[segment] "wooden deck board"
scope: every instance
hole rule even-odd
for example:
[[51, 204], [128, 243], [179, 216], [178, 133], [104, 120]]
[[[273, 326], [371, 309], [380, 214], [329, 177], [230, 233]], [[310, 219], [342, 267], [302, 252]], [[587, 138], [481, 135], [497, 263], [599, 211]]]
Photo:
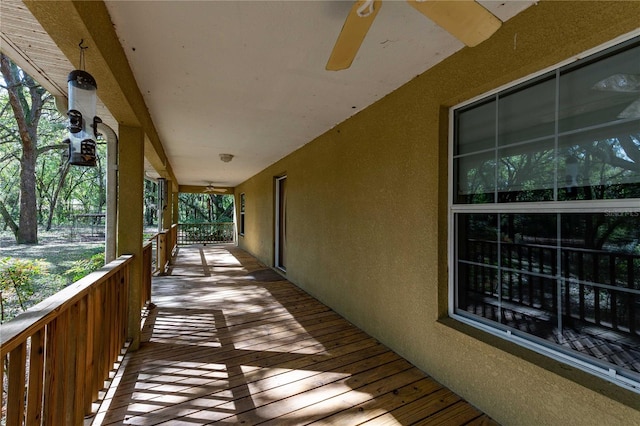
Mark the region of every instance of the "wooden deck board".
[[154, 278], [152, 299], [156, 307], [148, 313], [140, 349], [127, 355], [92, 424], [98, 425], [134, 424], [141, 425], [265, 424], [270, 425], [438, 424], [457, 425], [493, 425], [494, 421], [378, 342], [244, 252], [232, 246], [209, 246], [205, 247], [182, 247], [172, 269], [181, 275]]

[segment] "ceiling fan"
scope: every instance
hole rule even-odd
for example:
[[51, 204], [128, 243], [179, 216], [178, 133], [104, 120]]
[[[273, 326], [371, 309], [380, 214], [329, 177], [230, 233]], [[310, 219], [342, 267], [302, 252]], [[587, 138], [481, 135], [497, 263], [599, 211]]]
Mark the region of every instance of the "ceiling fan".
[[[406, 0], [410, 5], [457, 38], [467, 46], [472, 47], [486, 40], [501, 26], [502, 22], [490, 12], [474, 0], [459, 0], [453, 1], [431, 0]], [[335, 71], [349, 68], [353, 61], [369, 29], [381, 7], [383, 0], [357, 0], [351, 9], [344, 23], [325, 69]]]
[[226, 192], [229, 190], [226, 188], [217, 188], [211, 183], [209, 183], [206, 187], [203, 192], [206, 193], [211, 193]]

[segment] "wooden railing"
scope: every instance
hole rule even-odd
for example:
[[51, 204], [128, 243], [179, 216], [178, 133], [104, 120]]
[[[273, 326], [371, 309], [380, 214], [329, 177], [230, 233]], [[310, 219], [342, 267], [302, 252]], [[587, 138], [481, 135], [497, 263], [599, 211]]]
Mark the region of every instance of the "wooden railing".
[[178, 228], [179, 228], [178, 224], [173, 224], [167, 232], [167, 249], [168, 247], [167, 256], [168, 261], [170, 264], [172, 259], [178, 244]]
[[153, 258], [153, 243], [149, 240], [143, 247], [142, 259], [143, 265], [142, 269], [143, 273], [141, 287], [141, 301], [140, 308], [143, 309], [151, 299], [152, 276], [154, 272], [154, 268], [152, 260]]
[[[556, 316], [558, 309], [558, 302], [562, 304], [561, 310], [564, 320], [578, 320], [582, 323], [592, 324], [638, 336], [640, 331], [640, 255], [610, 251], [565, 247], [560, 248], [550, 245], [500, 242], [500, 256], [498, 252], [498, 243], [494, 241], [468, 240], [461, 251], [461, 262], [467, 265], [462, 270], [460, 279], [464, 281], [468, 292], [496, 298], [499, 291], [501, 300], [515, 306], [530, 307]], [[558, 284], [560, 266], [563, 285]], [[499, 281], [497, 269], [498, 260], [501, 268]], [[560, 250], [560, 262], [558, 262], [558, 250]]]
[[219, 223], [185, 224], [179, 224], [177, 241], [178, 245], [198, 244], [219, 243], [228, 243], [234, 241], [234, 222], [221, 222]]
[[0, 326], [0, 382], [6, 383], [6, 416], [3, 420], [7, 426], [23, 425], [82, 425], [86, 415], [91, 413], [92, 405], [98, 398], [98, 394], [126, 343], [130, 263], [132, 256], [125, 255], [119, 258], [36, 305], [7, 323]]
[[167, 265], [171, 263], [175, 251], [177, 247], [178, 233], [178, 225], [174, 224], [170, 228], [157, 233], [150, 238], [145, 246], [150, 245], [151, 269], [153, 274], [164, 274]]

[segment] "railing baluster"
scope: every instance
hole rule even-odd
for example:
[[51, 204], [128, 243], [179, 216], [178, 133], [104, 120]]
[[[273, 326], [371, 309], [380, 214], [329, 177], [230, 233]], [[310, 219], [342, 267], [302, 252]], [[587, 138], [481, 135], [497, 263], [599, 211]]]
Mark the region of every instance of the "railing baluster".
[[580, 320], [585, 321], [585, 287], [583, 283], [585, 278], [584, 259], [584, 253], [580, 251], [578, 253], [578, 270], [579, 290], [579, 314]]
[[[554, 279], [554, 280], [550, 282], [551, 286], [551, 309], [554, 313], [558, 311], [558, 280]], [[547, 249], [549, 254], [549, 261], [551, 264], [551, 275], [556, 278], [558, 274], [557, 266], [557, 262], [555, 260], [555, 255], [558, 249]]]
[[8, 381], [9, 380], [7, 405], [8, 411], [6, 421], [6, 426], [19, 426], [23, 424], [25, 412], [25, 380], [26, 358], [26, 340], [9, 353]]
[[[519, 303], [523, 303], [524, 298], [523, 295], [523, 276], [522, 272], [518, 272], [518, 285]], [[522, 246], [519, 244], [517, 247], [518, 263], [518, 267], [519, 271], [523, 271], [522, 250]]]
[[571, 285], [570, 281], [571, 271], [571, 251], [564, 249], [561, 250], [562, 260], [562, 269], [564, 272], [564, 309], [564, 317], [570, 320], [572, 316], [571, 311]]
[[[120, 330], [121, 341], [123, 345], [127, 338], [127, 309], [129, 304], [128, 300], [129, 290], [129, 265], [120, 273], [119, 282], [122, 287], [121, 315]], [[149, 286], [151, 285], [151, 279], [149, 275]], [[149, 288], [149, 298], [151, 289]]]
[[[592, 286], [594, 295], [594, 319], [595, 323], [599, 325], [601, 323], [600, 302], [600, 289], [596, 286]], [[597, 253], [593, 253], [593, 260], [594, 258], [593, 267], [593, 282], [598, 284], [599, 280], [599, 257]]]
[[[500, 290], [494, 287], [498, 283], [494, 283], [492, 279], [492, 268], [487, 267], [483, 267], [483, 275], [485, 286], [486, 286], [485, 293], [492, 295], [495, 291], [496, 293]], [[481, 251], [482, 261], [487, 263], [489, 265], [494, 265], [493, 260], [494, 244], [491, 242], [484, 242], [481, 247]]]
[[104, 373], [103, 377], [108, 377], [111, 366], [111, 362], [114, 358], [116, 341], [114, 337], [117, 331], [113, 329], [116, 312], [112, 307], [118, 306], [116, 304], [115, 289], [116, 283], [111, 281], [104, 284], [107, 292], [107, 297], [105, 305], [106, 309], [106, 316], [105, 325], [106, 331], [105, 335], [107, 339], [107, 356], [104, 360]]
[[[610, 307], [611, 323], [613, 329], [617, 330], [619, 325], [618, 317], [617, 300], [617, 290], [609, 290], [610, 298], [609, 297]], [[609, 254], [609, 281], [611, 286], [616, 287], [616, 266], [615, 262], [616, 258], [615, 254]]]
[[85, 386], [86, 378], [87, 341], [88, 328], [87, 307], [87, 303], [88, 297], [83, 297], [76, 305], [76, 313], [75, 318], [71, 321], [77, 323], [76, 334], [76, 353], [75, 362], [73, 366], [75, 370], [75, 392], [73, 400], [73, 415], [75, 424], [80, 424], [87, 412], [85, 409], [85, 394], [87, 391]]
[[[512, 259], [512, 255], [513, 245], [505, 243], [503, 245], [507, 253], [507, 258], [505, 263], [507, 268], [511, 269], [513, 268]], [[513, 290], [513, 272], [510, 270], [507, 275], [508, 285], [508, 300], [511, 301], [514, 299]]]
[[474, 291], [480, 294], [484, 294], [484, 284], [483, 286], [484, 281], [483, 268], [475, 265], [469, 265], [469, 269], [473, 275], [474, 279]]
[[104, 374], [102, 366], [105, 355], [104, 338], [104, 329], [103, 325], [105, 320], [104, 315], [104, 305], [105, 301], [104, 296], [104, 285], [98, 285], [95, 291], [94, 334], [94, 357], [93, 374], [94, 386], [96, 397], [103, 384], [102, 379]]
[[[545, 278], [541, 278], [537, 281], [539, 282], [540, 300], [540, 309], [545, 310]], [[536, 249], [538, 250], [537, 261], [538, 263], [537, 268], [537, 272], [543, 274], [544, 272], [544, 250], [541, 246]]]
[[27, 403], [27, 410], [26, 425], [35, 425], [40, 424], [42, 419], [43, 397], [43, 380], [45, 356], [45, 334], [43, 329], [39, 329], [30, 337], [29, 371], [29, 375]]
[[92, 288], [88, 294], [87, 299], [87, 334], [86, 339], [87, 353], [85, 361], [85, 396], [83, 406], [86, 413], [90, 412], [92, 407], [92, 402], [98, 398], [98, 390], [95, 384], [95, 373], [96, 337], [95, 333], [96, 301], [96, 289]]
[[71, 425], [75, 423], [73, 418], [74, 410], [75, 378], [77, 347], [77, 332], [78, 328], [77, 319], [77, 315], [78, 311], [77, 304], [74, 304], [59, 317], [63, 319], [62, 327], [65, 332], [66, 343], [63, 346], [64, 355], [62, 360], [63, 364], [64, 378], [63, 389], [63, 399], [65, 424]]
[[[5, 360], [5, 356], [3, 355], [4, 356], [0, 356], [0, 386], [2, 386], [1, 392], [2, 391], [3, 393], [4, 385], [4, 376], [5, 372], [4, 370]], [[0, 393], [0, 413], [4, 413], [4, 399]]]
[[[629, 294], [627, 298], [628, 302], [629, 320], [629, 329], [631, 334], [636, 334], [638, 330], [636, 328], [636, 322], [635, 307], [640, 303], [640, 299], [636, 304], [636, 299], [640, 297], [633, 294]], [[634, 260], [634, 256], [627, 256], [627, 286], [630, 290], [634, 288], [635, 281]]]
[[66, 344], [66, 331], [64, 327], [64, 316], [60, 315], [50, 322], [47, 327], [46, 350], [46, 368], [45, 370], [46, 378], [44, 402], [43, 423], [47, 425], [54, 424], [65, 418], [64, 413], [64, 347]]
[[114, 350], [113, 349], [114, 344], [113, 341], [113, 332], [112, 328], [114, 313], [113, 307], [115, 298], [114, 298], [113, 294], [115, 283], [111, 281], [104, 283], [105, 294], [104, 311], [104, 326], [103, 326], [105, 342], [105, 351], [106, 355], [102, 361], [102, 379], [108, 377], [111, 366], [110, 360], [113, 359]]

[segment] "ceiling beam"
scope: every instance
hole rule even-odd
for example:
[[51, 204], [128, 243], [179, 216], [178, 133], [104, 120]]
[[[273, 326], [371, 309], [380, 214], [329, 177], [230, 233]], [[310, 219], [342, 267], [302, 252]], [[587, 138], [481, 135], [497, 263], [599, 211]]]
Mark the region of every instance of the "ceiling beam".
[[98, 84], [98, 96], [119, 124], [128, 126], [141, 127], [146, 136], [144, 151], [145, 157], [160, 176], [178, 183], [167, 158], [164, 149], [116, 33], [105, 5], [103, 1], [43, 1], [25, 0], [24, 3], [63, 53], [74, 66], [79, 67], [80, 51], [79, 45], [82, 39], [85, 48], [85, 69], [93, 75]]

